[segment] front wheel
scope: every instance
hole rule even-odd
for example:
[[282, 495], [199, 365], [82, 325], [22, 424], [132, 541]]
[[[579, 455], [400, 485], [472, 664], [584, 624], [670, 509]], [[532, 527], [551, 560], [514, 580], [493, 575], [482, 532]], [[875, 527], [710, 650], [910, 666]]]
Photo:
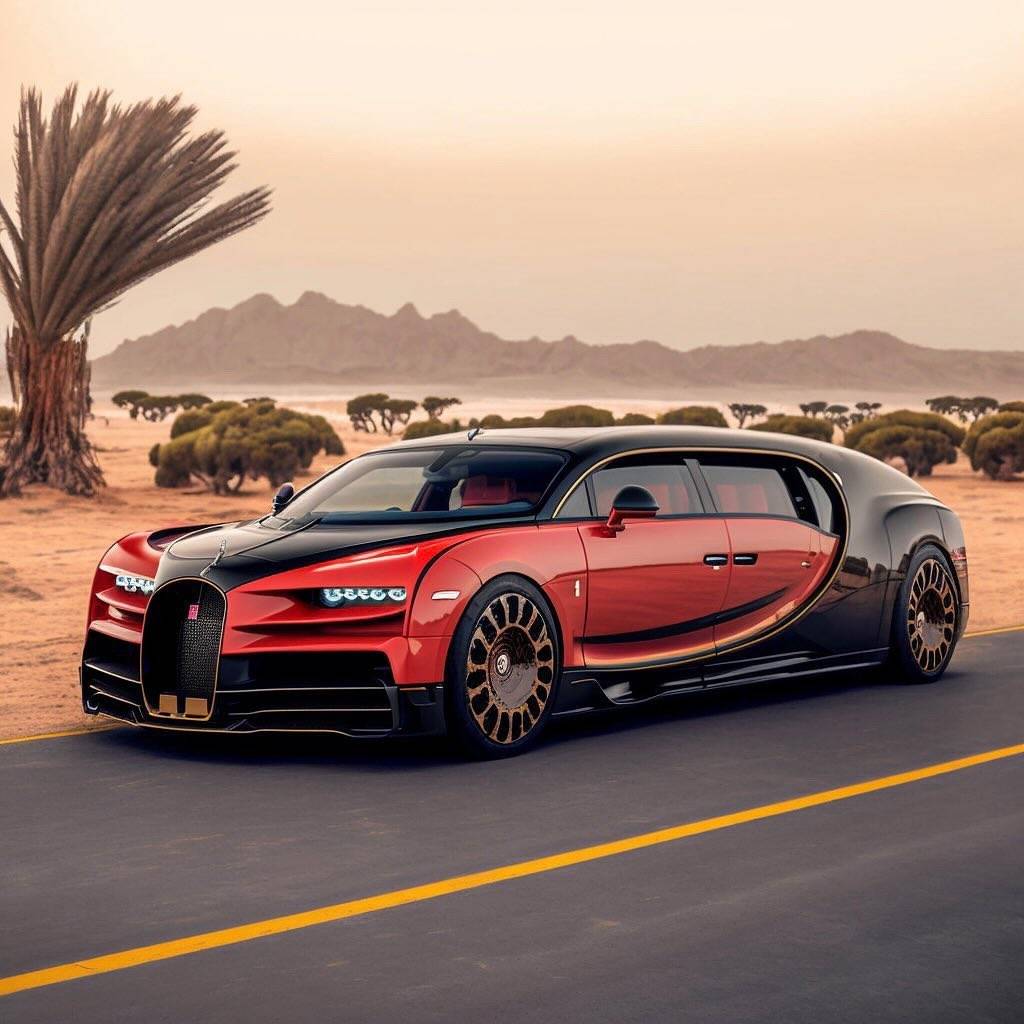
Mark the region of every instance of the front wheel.
[[933, 682], [941, 677], [949, 663], [957, 640], [960, 611], [958, 594], [952, 571], [944, 554], [935, 545], [925, 545], [915, 553], [899, 591], [894, 617], [891, 647], [893, 660], [905, 681], [914, 683]]
[[522, 752], [536, 743], [553, 709], [559, 674], [559, 652], [554, 620], [541, 593], [530, 583], [515, 577], [503, 577], [488, 583], [468, 606], [452, 640], [446, 689], [447, 717], [450, 734], [468, 753], [480, 757], [504, 757]]

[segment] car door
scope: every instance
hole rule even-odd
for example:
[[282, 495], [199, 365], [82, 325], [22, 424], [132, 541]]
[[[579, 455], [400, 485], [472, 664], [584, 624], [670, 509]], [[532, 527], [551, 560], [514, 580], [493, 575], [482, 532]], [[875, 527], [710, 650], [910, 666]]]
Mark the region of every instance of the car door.
[[797, 612], [812, 598], [831, 566], [834, 542], [823, 544], [822, 535], [814, 523], [810, 496], [795, 466], [782, 458], [734, 455], [708, 456], [700, 457], [700, 470], [728, 533], [731, 571], [725, 600], [714, 629], [715, 646], [719, 652], [770, 633], [777, 624]]
[[[728, 562], [728, 533], [723, 519], [707, 516], [691, 472], [677, 452], [663, 455], [627, 456], [595, 471], [587, 481], [590, 506], [597, 519], [578, 526], [587, 559], [587, 607], [583, 654], [588, 667], [611, 667], [666, 663], [714, 653], [714, 619], [725, 601], [730, 569]], [[612, 532], [604, 525], [616, 494], [628, 484], [646, 488], [656, 499], [660, 512], [652, 519], [627, 521], [622, 532]]]

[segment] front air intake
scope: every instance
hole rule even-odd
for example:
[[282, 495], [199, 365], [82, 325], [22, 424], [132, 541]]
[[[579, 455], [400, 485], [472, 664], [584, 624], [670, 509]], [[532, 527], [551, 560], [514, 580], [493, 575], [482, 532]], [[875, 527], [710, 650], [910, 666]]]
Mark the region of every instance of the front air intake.
[[224, 594], [213, 585], [198, 578], [169, 582], [155, 591], [148, 604], [143, 630], [141, 659], [143, 692], [149, 714], [206, 720], [212, 713], [216, 687], [226, 606]]

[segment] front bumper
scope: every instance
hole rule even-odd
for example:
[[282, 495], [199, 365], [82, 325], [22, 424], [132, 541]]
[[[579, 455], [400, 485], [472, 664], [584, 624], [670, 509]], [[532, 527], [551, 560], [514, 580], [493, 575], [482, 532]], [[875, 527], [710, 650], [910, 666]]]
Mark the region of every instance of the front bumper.
[[201, 716], [162, 712], [147, 700], [140, 677], [139, 646], [95, 631], [89, 633], [80, 670], [83, 706], [86, 714], [101, 715], [133, 725], [189, 732], [327, 732], [353, 737], [437, 735], [445, 731], [442, 684], [395, 685], [388, 659], [376, 651], [299, 652], [219, 656], [216, 684], [208, 713]]

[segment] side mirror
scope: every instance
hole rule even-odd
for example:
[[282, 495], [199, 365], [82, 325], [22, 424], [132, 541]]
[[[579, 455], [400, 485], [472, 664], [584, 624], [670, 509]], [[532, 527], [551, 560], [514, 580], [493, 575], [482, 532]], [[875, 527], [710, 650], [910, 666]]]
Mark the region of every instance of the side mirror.
[[607, 529], [613, 533], [621, 532], [625, 528], [626, 519], [647, 519], [655, 517], [659, 510], [659, 506], [651, 493], [643, 487], [632, 485], [621, 488], [613, 502], [611, 511], [607, 521]]
[[272, 504], [272, 514], [276, 515], [286, 507], [293, 497], [295, 493], [295, 488], [291, 482], [282, 484], [274, 496]]

